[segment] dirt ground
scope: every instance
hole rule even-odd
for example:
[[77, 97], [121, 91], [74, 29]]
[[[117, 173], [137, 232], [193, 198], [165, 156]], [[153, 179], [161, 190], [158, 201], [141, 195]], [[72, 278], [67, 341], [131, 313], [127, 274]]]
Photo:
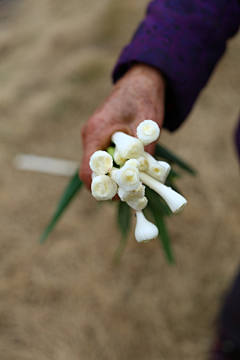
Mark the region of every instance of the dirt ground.
[[210, 345], [214, 335], [215, 320], [222, 302], [238, 268], [240, 248], [240, 193], [238, 161], [233, 143], [233, 133], [239, 113], [240, 95], [240, 34], [230, 41], [226, 55], [219, 64], [207, 87], [202, 93], [186, 123], [174, 134], [162, 131], [161, 141], [196, 167], [200, 173], [197, 178], [185, 176], [178, 184], [189, 203], [184, 212], [171, 218], [168, 224], [177, 263], [174, 267], [169, 267], [157, 240], [141, 246], [134, 240], [132, 228], [126, 250], [119, 265], [113, 265], [112, 258], [120, 238], [115, 219], [115, 207], [107, 204], [100, 209], [85, 189], [74, 202], [46, 243], [41, 247], [37, 241], [68, 179], [16, 170], [13, 165], [13, 157], [20, 152], [80, 161], [82, 151], [79, 136], [80, 127], [105, 97], [111, 86], [110, 74], [121, 48], [127, 43], [143, 14], [147, 0], [74, 0], [62, 1], [43, 0], [37, 2], [29, 1], [13, 2], [10, 9], [2, 6], [0, 20], [0, 213], [0, 360], [170, 360], [206, 360]]

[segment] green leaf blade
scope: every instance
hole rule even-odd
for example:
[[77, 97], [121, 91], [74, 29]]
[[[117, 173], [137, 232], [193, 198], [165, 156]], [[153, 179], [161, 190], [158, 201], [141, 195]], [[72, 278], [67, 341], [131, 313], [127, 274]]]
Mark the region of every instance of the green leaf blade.
[[118, 222], [119, 228], [123, 237], [126, 237], [129, 231], [130, 227], [130, 219], [131, 217], [130, 208], [127, 204], [126, 202], [120, 201], [119, 200], [118, 211]]
[[119, 244], [117, 249], [114, 255], [114, 260], [117, 261], [119, 260], [125, 248], [127, 241], [127, 237], [130, 229], [131, 219], [131, 214], [130, 207], [124, 202], [120, 201], [118, 205], [117, 222], [122, 235], [122, 237]]
[[39, 240], [40, 243], [44, 243], [49, 235], [52, 231], [56, 225], [58, 221], [63, 214], [67, 207], [73, 199], [75, 196], [80, 190], [83, 184], [83, 183], [79, 177], [78, 172], [79, 174], [79, 170], [77, 170], [77, 171], [73, 176], [64, 191], [56, 207], [55, 211], [48, 224], [41, 236]]
[[159, 216], [156, 216], [155, 218], [156, 224], [159, 230], [160, 237], [161, 243], [165, 251], [166, 256], [168, 260], [171, 265], [175, 264], [175, 262], [171, 245], [170, 239], [165, 222], [163, 218]]
[[[158, 205], [159, 203], [151, 196], [147, 198], [149, 199], [148, 205], [151, 211], [154, 218], [159, 231], [160, 240], [162, 244], [165, 254], [166, 258], [170, 264], [174, 264], [174, 258], [173, 253], [171, 247], [170, 238], [168, 234], [164, 219], [164, 216], [166, 216], [161, 210]], [[154, 198], [158, 199], [158, 195], [156, 193]]]
[[196, 170], [191, 166], [188, 164], [183, 160], [177, 156], [172, 152], [161, 145], [157, 144], [155, 148], [155, 156], [162, 158], [169, 162], [177, 164], [178, 166], [192, 175], [196, 176], [197, 174]]
[[115, 148], [111, 146], [109, 146], [106, 151], [113, 157], [111, 158], [114, 158]]
[[170, 172], [167, 178], [168, 180], [173, 181], [176, 179], [180, 179], [181, 178], [181, 174], [178, 174], [180, 173], [175, 170], [176, 169], [171, 168]]

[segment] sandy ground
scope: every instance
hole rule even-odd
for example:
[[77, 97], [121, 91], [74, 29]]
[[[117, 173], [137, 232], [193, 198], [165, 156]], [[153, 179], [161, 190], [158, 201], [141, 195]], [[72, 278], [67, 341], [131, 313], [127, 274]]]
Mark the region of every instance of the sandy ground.
[[15, 154], [26, 153], [79, 160], [82, 152], [79, 136], [80, 127], [107, 94], [111, 86], [110, 73], [122, 46], [126, 44], [144, 12], [146, 1], [121, 0], [77, 0], [59, 1], [43, 0], [38, 2], [26, 1], [10, 10], [1, 8], [0, 39], [0, 167], [0, 360], [126, 360], [205, 360], [214, 334], [215, 321], [218, 311], [239, 264], [240, 240], [240, 192], [238, 162], [233, 143], [233, 132], [238, 116], [240, 100], [240, 34], [229, 42], [227, 53], [218, 66], [206, 89], [202, 93], [187, 122], [174, 134], [162, 132], [161, 141], [195, 166], [199, 172], [198, 178], [184, 177], [178, 185], [190, 202], [184, 212], [172, 218], [168, 223], [177, 264], [173, 267], [168, 266], [157, 241], [141, 246], [134, 240], [133, 229], [125, 252], [119, 265], [113, 265], [112, 258], [120, 238], [115, 221], [115, 207], [110, 205], [99, 208], [86, 190], [79, 195], [45, 245], [40, 246], [37, 241], [54, 208], [55, 204], [67, 182], [66, 178], [17, 171], [11, 163]]

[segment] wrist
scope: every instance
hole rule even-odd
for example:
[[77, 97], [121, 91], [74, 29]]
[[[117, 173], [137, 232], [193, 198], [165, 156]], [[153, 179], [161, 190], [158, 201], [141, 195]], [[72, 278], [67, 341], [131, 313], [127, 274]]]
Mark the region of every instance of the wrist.
[[129, 70], [129, 74], [131, 71], [132, 75], [138, 75], [142, 76], [149, 77], [153, 80], [161, 82], [164, 86], [165, 84], [164, 76], [160, 70], [154, 67], [147, 64], [141, 63], [135, 63]]
[[122, 78], [127, 79], [133, 79], [138, 80], [139, 84], [144, 83], [145, 86], [149, 85], [150, 86], [156, 86], [163, 94], [165, 91], [165, 79], [163, 73], [158, 69], [152, 66], [142, 63], [136, 63], [126, 72]]

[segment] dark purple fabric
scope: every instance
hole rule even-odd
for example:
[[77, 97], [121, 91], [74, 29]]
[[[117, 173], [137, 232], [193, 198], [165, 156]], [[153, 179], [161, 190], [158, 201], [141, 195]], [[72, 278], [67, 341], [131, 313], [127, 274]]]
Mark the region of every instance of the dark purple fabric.
[[212, 350], [210, 360], [240, 360], [240, 270], [231, 289], [225, 301], [218, 323], [219, 329], [217, 338]]
[[165, 74], [168, 86], [166, 93], [166, 111], [164, 123], [164, 127], [173, 131], [184, 121], [200, 91], [206, 83], [214, 67], [224, 51], [227, 39], [235, 34], [238, 29], [240, 20], [240, 4], [238, 0], [153, 0], [148, 7], [147, 14], [135, 34], [132, 41], [123, 51], [113, 72], [113, 80], [116, 81], [136, 62], [146, 63], [159, 69]]
[[236, 137], [235, 135], [236, 144], [239, 156], [239, 160], [240, 158], [240, 121], [239, 119], [238, 127], [236, 131]]

